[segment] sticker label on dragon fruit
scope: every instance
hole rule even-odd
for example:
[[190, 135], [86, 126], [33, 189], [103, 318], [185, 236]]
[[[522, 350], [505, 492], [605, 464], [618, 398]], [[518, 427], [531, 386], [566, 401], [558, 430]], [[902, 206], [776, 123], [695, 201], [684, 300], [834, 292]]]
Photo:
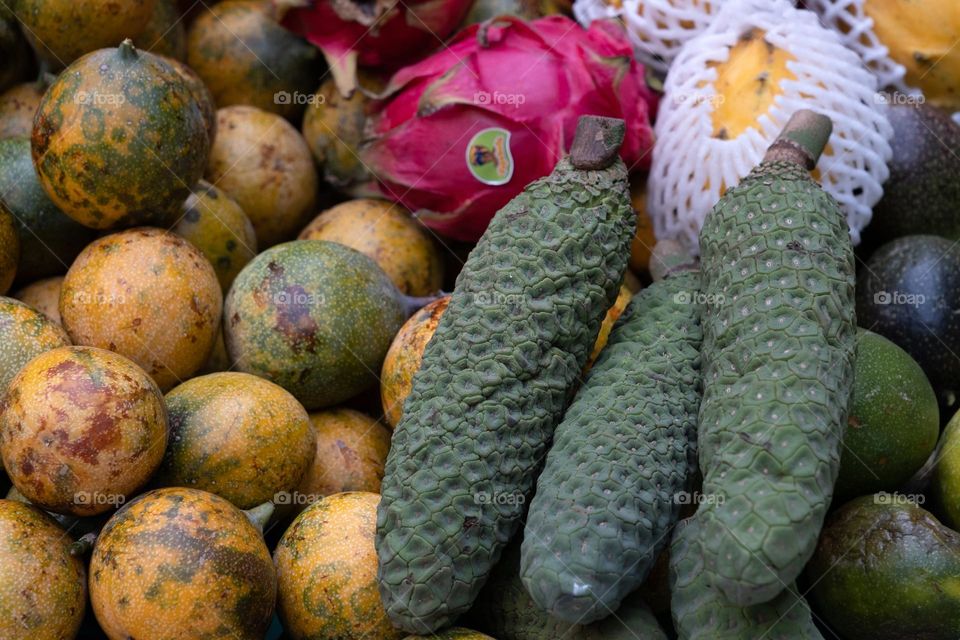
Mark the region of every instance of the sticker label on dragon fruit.
[[514, 162], [510, 148], [510, 132], [501, 128], [487, 128], [474, 135], [467, 146], [466, 155], [467, 166], [474, 177], [482, 183], [494, 186], [506, 184], [511, 180], [514, 169]]

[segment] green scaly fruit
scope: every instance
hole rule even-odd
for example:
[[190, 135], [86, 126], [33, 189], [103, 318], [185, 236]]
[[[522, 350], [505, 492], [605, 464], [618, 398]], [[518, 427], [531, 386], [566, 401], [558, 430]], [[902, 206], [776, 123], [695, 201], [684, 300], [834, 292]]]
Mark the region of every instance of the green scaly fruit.
[[814, 549], [833, 492], [853, 380], [856, 329], [854, 295], [855, 263], [845, 218], [835, 200], [822, 190], [809, 176], [833, 129], [827, 117], [801, 110], [792, 117], [759, 166], [721, 200], [707, 218], [700, 234], [702, 289], [707, 298], [704, 316], [703, 372], [704, 388], [697, 439], [704, 495], [715, 497], [702, 505], [695, 516], [709, 581], [733, 604], [747, 606], [770, 601], [798, 576]]
[[690, 518], [678, 524], [675, 530], [670, 550], [671, 607], [674, 624], [679, 640], [812, 640], [824, 640], [815, 626], [807, 602], [791, 587], [783, 590], [770, 601], [746, 607], [730, 604], [716, 588], [704, 563], [704, 550], [701, 544], [702, 535], [697, 518]]
[[464, 266], [447, 309], [425, 352], [392, 442], [379, 506], [377, 543], [381, 595], [389, 616], [398, 627], [414, 633], [430, 632], [451, 623], [470, 606], [517, 527], [553, 431], [570, 399], [571, 391], [596, 339], [605, 311], [616, 299], [625, 268], [636, 220], [630, 206], [626, 169], [617, 156], [625, 127], [621, 121], [590, 117], [581, 119], [570, 157], [561, 160], [552, 174], [533, 183], [498, 212]]
[[660, 551], [666, 546], [683, 500], [678, 499], [696, 468], [695, 442], [701, 389], [699, 274], [686, 269], [650, 286], [634, 297], [612, 332], [604, 349], [558, 427], [526, 519], [521, 576], [536, 605], [553, 615], [570, 622], [588, 623], [606, 616], [645, 580]]

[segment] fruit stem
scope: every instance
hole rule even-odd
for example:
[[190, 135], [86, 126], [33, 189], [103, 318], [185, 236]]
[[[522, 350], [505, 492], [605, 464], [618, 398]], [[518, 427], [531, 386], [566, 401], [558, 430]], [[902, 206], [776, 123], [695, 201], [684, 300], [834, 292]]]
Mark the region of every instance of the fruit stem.
[[92, 549], [96, 541], [98, 534], [92, 532], [83, 535], [69, 546], [69, 554], [73, 557], [82, 557], [87, 555]]
[[832, 122], [829, 117], [810, 110], [803, 109], [794, 113], [767, 152], [763, 159], [764, 163], [773, 162], [789, 162], [802, 165], [810, 171], [814, 168], [829, 140], [833, 126]]
[[243, 512], [250, 521], [262, 534], [266, 526], [273, 514], [275, 509], [274, 503], [269, 501]]
[[694, 271], [700, 267], [698, 261], [687, 248], [675, 240], [665, 239], [657, 242], [653, 249], [650, 260], [649, 268], [652, 279], [656, 282], [678, 273]]
[[620, 119], [589, 115], [580, 117], [570, 152], [570, 159], [575, 168], [583, 170], [602, 170], [612, 165], [618, 157], [620, 148], [625, 136], [625, 122]]
[[121, 58], [129, 60], [135, 59], [139, 56], [133, 42], [130, 38], [126, 38], [119, 46], [119, 53]]

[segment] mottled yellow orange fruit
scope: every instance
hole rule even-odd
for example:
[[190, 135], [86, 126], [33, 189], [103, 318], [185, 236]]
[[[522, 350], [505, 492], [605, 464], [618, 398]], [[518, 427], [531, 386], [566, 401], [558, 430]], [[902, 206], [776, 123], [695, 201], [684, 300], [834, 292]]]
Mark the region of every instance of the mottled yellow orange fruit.
[[0, 138], [19, 137], [30, 137], [32, 131], [34, 118], [44, 92], [47, 87], [46, 83], [34, 81], [15, 85], [0, 95]]
[[59, 310], [59, 301], [62, 283], [64, 276], [56, 276], [34, 282], [13, 293], [13, 297], [39, 311], [49, 319], [59, 325], [61, 321]]
[[631, 245], [631, 254], [629, 263], [630, 269], [640, 274], [647, 274], [649, 269], [649, 263], [652, 251], [656, 241], [653, 224], [646, 207], [647, 190], [646, 185], [646, 175], [631, 177], [631, 203], [637, 214], [637, 227], [634, 239]]
[[482, 633], [461, 627], [455, 627], [426, 636], [413, 635], [407, 636], [402, 640], [494, 640], [492, 637]]
[[[304, 477], [297, 491], [302, 496], [306, 496], [311, 502], [322, 497], [342, 492], [359, 491], [379, 493], [386, 459], [390, 446], [391, 432], [387, 427], [363, 413], [350, 409], [331, 409], [312, 413], [310, 417], [316, 436], [316, 455], [312, 465]], [[301, 501], [297, 504], [301, 509], [308, 506]]]
[[9, 289], [15, 279], [20, 257], [20, 242], [13, 216], [0, 206], [0, 295], [5, 294]]
[[373, 493], [351, 492], [332, 495], [314, 503], [296, 518], [280, 540], [274, 555], [278, 580], [278, 611], [285, 630], [295, 640], [319, 638], [336, 638], [340, 640], [360, 640], [370, 638], [389, 640], [402, 638], [404, 634], [392, 626], [381, 603], [377, 583], [377, 557], [374, 545], [376, 529], [376, 510], [381, 496]]
[[316, 449], [316, 438], [306, 410], [290, 393], [277, 385], [256, 376], [237, 372], [222, 372], [194, 378], [173, 389], [165, 397], [170, 421], [170, 442], [162, 465], [155, 478], [157, 486], [182, 486], [213, 492], [244, 510], [278, 498], [277, 493], [290, 494], [298, 485], [313, 462]]
[[24, 365], [36, 356], [46, 351], [70, 344], [70, 340], [63, 328], [32, 307], [12, 298], [0, 297], [0, 397], [2, 397], [8, 385]]
[[588, 371], [590, 369], [603, 348], [606, 344], [613, 327], [631, 300], [633, 295], [627, 286], [621, 285], [618, 296], [614, 303], [609, 309], [602, 323], [596, 342], [586, 365], [583, 371]]
[[311, 152], [299, 132], [282, 117], [251, 106], [232, 106], [217, 110], [217, 136], [212, 147], [205, 176], [207, 180], [229, 194], [241, 207], [252, 222], [262, 249], [292, 238], [307, 222], [315, 212], [319, 181]]
[[216, 136], [217, 114], [216, 116], [217, 107], [211, 92], [202, 79], [185, 63], [173, 58], [164, 56], [164, 60], [175, 70], [196, 99], [202, 115], [211, 145]]
[[381, 371], [380, 393], [386, 420], [391, 427], [396, 427], [402, 415], [403, 404], [412, 389], [413, 376], [420, 367], [424, 349], [436, 330], [442, 315], [450, 301], [450, 296], [445, 296], [421, 308], [407, 320], [395, 337], [387, 353]]
[[228, 290], [237, 274], [257, 254], [257, 238], [252, 224], [240, 206], [223, 191], [201, 179], [183, 205], [183, 214], [173, 231], [188, 240], [203, 252], [214, 268], [224, 294]]
[[158, 0], [147, 24], [133, 40], [137, 47], [152, 53], [183, 61], [186, 57], [186, 30], [176, 0]]
[[85, 611], [86, 595], [86, 575], [82, 560], [70, 556], [69, 549], [72, 539], [53, 519], [38, 509], [18, 501], [0, 500], [0, 578], [0, 638], [7, 640], [66, 640], [76, 637]]
[[300, 234], [300, 239], [333, 241], [351, 247], [373, 259], [403, 293], [413, 296], [427, 296], [440, 290], [443, 279], [443, 265], [434, 242], [424, 227], [415, 221], [408, 210], [399, 205], [378, 199], [356, 199], [339, 204], [321, 213]]
[[269, 625], [276, 600], [276, 572], [260, 532], [243, 513], [226, 500], [207, 492], [180, 487], [150, 491], [133, 500], [110, 519], [97, 539], [90, 562], [90, 600], [98, 622], [111, 640], [225, 640], [263, 640]]
[[0, 412], [0, 453], [9, 476], [19, 491], [33, 504], [55, 512], [82, 516], [102, 513], [117, 506], [147, 481], [160, 464], [168, 440], [167, 417], [160, 391], [148, 375], [128, 359], [107, 350], [70, 346], [48, 351], [31, 360], [11, 382]]
[[198, 249], [178, 235], [155, 228], [141, 227], [109, 235], [88, 245], [73, 263], [63, 282], [60, 303], [61, 321], [74, 343], [106, 348], [126, 356], [144, 368], [164, 391], [188, 378], [204, 364], [211, 353], [220, 323], [222, 296], [220, 285], [212, 266]]

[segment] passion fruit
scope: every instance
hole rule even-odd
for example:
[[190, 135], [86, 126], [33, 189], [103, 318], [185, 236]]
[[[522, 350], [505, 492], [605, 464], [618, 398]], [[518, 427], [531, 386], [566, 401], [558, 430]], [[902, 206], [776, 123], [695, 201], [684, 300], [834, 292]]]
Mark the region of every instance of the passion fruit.
[[15, 85], [0, 95], [0, 138], [24, 137], [29, 138], [32, 132], [34, 118], [48, 84], [43, 78], [37, 81], [23, 83]]
[[60, 325], [53, 322], [37, 310], [17, 300], [0, 296], [0, 397], [1, 399], [9, 384], [24, 365], [43, 352], [70, 344], [69, 337]]
[[61, 321], [59, 310], [59, 300], [63, 280], [63, 276], [57, 276], [37, 281], [26, 286], [13, 293], [12, 297], [37, 310], [53, 322], [60, 325]]

